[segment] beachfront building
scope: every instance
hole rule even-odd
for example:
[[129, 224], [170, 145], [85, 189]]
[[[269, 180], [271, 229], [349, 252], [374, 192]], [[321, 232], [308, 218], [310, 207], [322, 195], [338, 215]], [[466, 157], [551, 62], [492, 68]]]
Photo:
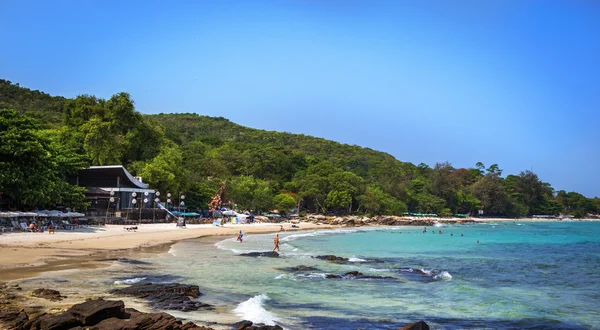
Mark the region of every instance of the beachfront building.
[[126, 211], [136, 215], [145, 209], [150, 210], [156, 207], [155, 198], [155, 190], [149, 188], [149, 185], [142, 182], [142, 178], [136, 178], [121, 165], [113, 165], [109, 166], [93, 166], [79, 171], [77, 175], [70, 178], [69, 183], [86, 188], [86, 199], [91, 203], [85, 215], [92, 216], [103, 216], [107, 214], [111, 215], [124, 216]]

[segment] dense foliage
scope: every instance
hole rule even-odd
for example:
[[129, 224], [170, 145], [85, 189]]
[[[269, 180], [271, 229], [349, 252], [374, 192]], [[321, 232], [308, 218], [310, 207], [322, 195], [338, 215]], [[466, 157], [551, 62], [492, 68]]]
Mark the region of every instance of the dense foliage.
[[[141, 176], [153, 187], [161, 191], [186, 192], [186, 205], [191, 208], [204, 208], [222, 183], [226, 184], [225, 199], [243, 209], [279, 209], [285, 212], [295, 207], [313, 212], [334, 213], [402, 214], [406, 212], [435, 213], [439, 215], [471, 214], [483, 209], [485, 215], [516, 217], [528, 215], [566, 213], [579, 216], [600, 212], [600, 198], [589, 199], [575, 192], [555, 191], [530, 170], [504, 177], [497, 164], [486, 167], [480, 163], [471, 168], [456, 168], [448, 163], [438, 163], [432, 168], [425, 164], [416, 165], [398, 160], [386, 153], [303, 135], [257, 130], [234, 124], [226, 119], [189, 114], [143, 115], [136, 111], [131, 97], [126, 93], [116, 94], [107, 100], [85, 95], [72, 99], [51, 96], [0, 80], [0, 108], [11, 109], [2, 111], [0, 130], [2, 135], [0, 193], [9, 206], [42, 206], [52, 202], [81, 207], [81, 191], [60, 181], [71, 172], [88, 165], [124, 164], [133, 174]], [[21, 173], [32, 173], [36, 179]]]

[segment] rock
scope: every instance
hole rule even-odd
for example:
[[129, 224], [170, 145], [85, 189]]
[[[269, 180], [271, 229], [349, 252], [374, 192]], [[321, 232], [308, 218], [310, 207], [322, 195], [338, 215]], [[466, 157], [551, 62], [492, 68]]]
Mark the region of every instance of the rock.
[[399, 330], [428, 330], [431, 328], [423, 321], [418, 321], [418, 322], [407, 324], [407, 325], [403, 327], [398, 329]]
[[65, 296], [61, 296], [60, 292], [56, 290], [40, 288], [41, 289], [37, 289], [29, 294], [35, 297], [47, 299], [53, 301], [59, 301], [67, 297]]
[[284, 268], [279, 268], [279, 270], [292, 272], [307, 271], [317, 271], [320, 269], [310, 266], [299, 265], [299, 266]]
[[380, 276], [364, 275], [364, 274], [357, 271], [352, 271], [344, 274], [344, 276], [349, 276], [358, 279], [382, 279], [386, 280], [395, 279], [394, 277], [384, 276]]
[[246, 320], [233, 324], [233, 329], [240, 330], [283, 330], [282, 326], [276, 325], [275, 325], [253, 324], [253, 322]]
[[347, 258], [345, 258], [332, 255], [321, 255], [323, 256], [319, 256], [315, 257], [315, 258], [327, 261], [338, 262], [347, 262], [350, 260]]
[[83, 303], [75, 305], [63, 313], [55, 314], [43, 314], [31, 320], [24, 325], [21, 329], [42, 330], [57, 330], [61, 329], [88, 330], [131, 330], [135, 329], [146, 330], [213, 330], [210, 328], [198, 326], [190, 322], [183, 324], [174, 317], [166, 313], [143, 313], [133, 309], [125, 309], [123, 301], [108, 301], [98, 299], [87, 301]]
[[279, 253], [275, 251], [267, 251], [265, 252], [252, 252], [248, 253], [240, 254], [240, 256], [257, 257], [279, 257]]
[[325, 277], [327, 279], [341, 279], [342, 277], [341, 275], [333, 274], [326, 274]]
[[212, 309], [213, 306], [192, 300], [191, 298], [198, 298], [201, 294], [198, 286], [175, 283], [165, 284], [141, 283], [137, 283], [125, 288], [114, 289], [110, 291], [113, 294], [131, 296], [146, 299], [150, 301], [152, 305], [158, 308], [170, 310], [174, 310], [189, 311], [201, 309]]
[[8, 329], [23, 329], [24, 325], [28, 322], [29, 318], [27, 314], [23, 309], [19, 311], [7, 312], [0, 312], [0, 326], [4, 326]]
[[233, 328], [237, 330], [242, 330], [247, 329], [253, 325], [253, 322], [247, 320], [243, 320], [243, 321], [233, 324]]
[[343, 275], [350, 276], [363, 276], [363, 274], [357, 271], [350, 271], [352, 272], [348, 272]]

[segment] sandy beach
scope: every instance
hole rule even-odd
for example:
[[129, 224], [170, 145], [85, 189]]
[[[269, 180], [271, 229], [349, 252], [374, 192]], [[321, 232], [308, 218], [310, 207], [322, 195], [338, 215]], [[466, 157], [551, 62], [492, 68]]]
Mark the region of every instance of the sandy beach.
[[78, 268], [88, 268], [101, 267], [106, 264], [95, 262], [109, 257], [120, 257], [126, 250], [160, 246], [182, 240], [210, 236], [236, 236], [240, 229], [247, 233], [260, 233], [277, 232], [283, 224], [285, 231], [294, 230], [307, 230], [336, 228], [330, 225], [309, 223], [299, 223], [299, 229], [291, 228], [291, 224], [286, 224], [263, 223], [264, 224], [245, 224], [241, 225], [229, 224], [222, 227], [216, 227], [208, 224], [198, 225], [188, 225], [184, 228], [177, 228], [175, 224], [150, 224], [138, 225], [138, 230], [134, 232], [125, 230], [123, 225], [109, 225], [97, 227], [80, 228], [73, 231], [58, 231], [54, 234], [21, 232], [15, 233], [5, 233], [0, 236], [0, 280], [11, 280], [35, 276], [40, 273], [48, 271]]

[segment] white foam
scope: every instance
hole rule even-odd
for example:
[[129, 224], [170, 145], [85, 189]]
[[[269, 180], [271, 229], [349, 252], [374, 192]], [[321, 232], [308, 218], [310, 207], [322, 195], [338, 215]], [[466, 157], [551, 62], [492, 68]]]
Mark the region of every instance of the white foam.
[[450, 280], [452, 279], [452, 275], [448, 272], [447, 271], [443, 271], [437, 275], [434, 276], [434, 279], [437, 280]]
[[420, 271], [421, 271], [425, 274], [429, 276], [433, 275], [432, 274], [432, 272], [430, 271], [424, 270], [426, 269], [420, 269]]
[[251, 321], [255, 323], [262, 323], [273, 326], [278, 319], [275, 315], [271, 313], [264, 308], [264, 303], [270, 299], [265, 293], [255, 296], [239, 304], [234, 310], [237, 315], [241, 317], [242, 320], [247, 320]]
[[178, 251], [172, 247], [171, 247], [168, 252], [170, 254], [174, 256], [177, 256], [176, 252]]
[[434, 225], [434, 227], [446, 227], [444, 225], [438, 222], [435, 222]]
[[132, 284], [140, 282], [146, 279], [145, 277], [141, 278], [134, 278], [130, 279], [120, 280], [114, 282], [115, 285]]
[[368, 268], [368, 271], [375, 272], [390, 272], [390, 269], [373, 268]]
[[354, 257], [349, 258], [348, 261], [351, 262], [367, 262], [367, 260], [353, 256]]

